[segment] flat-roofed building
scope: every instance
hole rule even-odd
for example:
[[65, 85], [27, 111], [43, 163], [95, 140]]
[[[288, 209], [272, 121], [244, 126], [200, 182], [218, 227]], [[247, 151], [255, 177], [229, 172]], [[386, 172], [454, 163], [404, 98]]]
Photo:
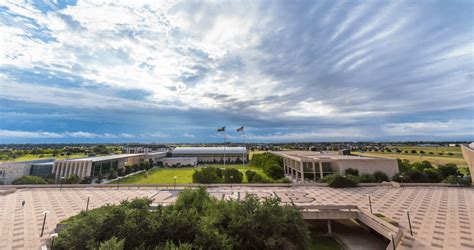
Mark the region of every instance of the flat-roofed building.
[[197, 157], [198, 163], [223, 163], [225, 158], [227, 163], [241, 163], [243, 159], [247, 163], [247, 149], [244, 147], [177, 147], [171, 151], [172, 157]]
[[467, 145], [461, 145], [462, 153], [464, 158], [468, 164], [471, 178], [471, 179], [474, 183], [474, 178], [472, 177], [474, 174], [474, 142]]
[[161, 159], [162, 165], [164, 167], [181, 167], [188, 166], [193, 167], [197, 165], [197, 157], [167, 157]]
[[100, 175], [108, 174], [113, 170], [117, 170], [126, 166], [138, 165], [142, 163], [151, 163], [155, 164], [160, 159], [166, 157], [167, 152], [154, 152], [156, 153], [142, 154], [123, 154], [102, 156], [71, 159], [59, 160], [55, 161], [52, 171], [55, 175], [56, 182], [63, 177], [68, 177], [73, 175], [77, 175], [81, 178], [89, 177], [94, 178]]
[[357, 169], [361, 175], [365, 173], [371, 174], [377, 171], [383, 172], [390, 177], [397, 173], [398, 173], [398, 164], [396, 159], [377, 157], [372, 157], [348, 155], [340, 155], [337, 153], [307, 151], [271, 151], [270, 153], [283, 157], [284, 173], [297, 181], [314, 180], [320, 179], [326, 175], [337, 173], [343, 174], [347, 168]]
[[43, 159], [39, 160], [27, 161], [20, 162], [0, 163], [0, 181], [4, 184], [11, 184], [14, 180], [27, 175], [33, 175], [38, 176], [45, 177], [51, 173], [51, 166], [53, 165], [54, 159]]

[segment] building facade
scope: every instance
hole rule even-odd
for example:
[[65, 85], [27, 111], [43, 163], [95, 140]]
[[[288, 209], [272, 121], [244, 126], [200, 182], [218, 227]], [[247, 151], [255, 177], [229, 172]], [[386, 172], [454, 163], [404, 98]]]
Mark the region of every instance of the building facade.
[[[19, 162], [4, 163], [0, 164], [0, 182], [6, 185], [11, 184], [15, 180], [23, 176], [30, 175], [45, 177], [43, 173], [44, 173], [43, 168], [49, 169], [52, 166], [54, 159], [45, 159], [43, 160], [39, 160]], [[51, 173], [50, 171], [46, 176]]]
[[196, 166], [198, 161], [197, 158], [198, 157], [167, 157], [162, 159], [161, 158], [162, 166], [165, 167], [183, 167], [185, 166], [194, 167]]
[[196, 157], [199, 164], [204, 163], [224, 163], [224, 158], [227, 163], [241, 163], [242, 161], [247, 162], [248, 160], [247, 149], [244, 147], [179, 147], [172, 150], [171, 153], [172, 157]]
[[461, 145], [462, 153], [464, 158], [468, 164], [471, 178], [471, 181], [474, 182], [474, 177], [473, 179], [474, 171], [474, 142], [468, 145]]
[[312, 182], [320, 179], [327, 175], [337, 173], [343, 174], [347, 168], [357, 169], [361, 175], [365, 173], [371, 174], [376, 171], [380, 171], [386, 174], [390, 177], [398, 173], [398, 164], [396, 159], [387, 158], [365, 157], [349, 155], [341, 155], [333, 153], [308, 151], [271, 151], [270, 153], [281, 156], [283, 159], [284, 170], [285, 174], [295, 180], [302, 182], [311, 180]]

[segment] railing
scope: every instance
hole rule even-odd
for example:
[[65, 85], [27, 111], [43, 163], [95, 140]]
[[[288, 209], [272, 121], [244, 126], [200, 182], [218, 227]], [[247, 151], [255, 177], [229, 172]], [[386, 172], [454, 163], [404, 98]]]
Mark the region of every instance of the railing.
[[[174, 187], [179, 188], [206, 187], [210, 188], [223, 187], [230, 187], [234, 188], [243, 187], [277, 187], [286, 188], [309, 187], [328, 187], [328, 184], [324, 183], [237, 183], [229, 184], [231, 183], [205, 184], [176, 184], [171, 183], [167, 184], [129, 184], [115, 183], [113, 184], [63, 184], [61, 188], [118, 188], [116, 187], [125, 188], [167, 188]], [[62, 184], [31, 184], [27, 185], [0, 185], [0, 189], [23, 188], [60, 188]], [[464, 187], [456, 184], [432, 183], [402, 183], [401, 187], [413, 187], [422, 186], [427, 187], [431, 186], [438, 187]], [[357, 187], [388, 187], [393, 185], [387, 182], [388, 183], [360, 183]]]

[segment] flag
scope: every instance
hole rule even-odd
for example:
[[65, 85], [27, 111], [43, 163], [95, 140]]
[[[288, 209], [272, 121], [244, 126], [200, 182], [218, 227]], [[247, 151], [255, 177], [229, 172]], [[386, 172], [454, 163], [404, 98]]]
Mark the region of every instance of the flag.
[[222, 132], [225, 131], [225, 126], [217, 129], [218, 132]]
[[244, 126], [241, 127], [236, 130], [238, 132], [239, 132], [244, 130]]

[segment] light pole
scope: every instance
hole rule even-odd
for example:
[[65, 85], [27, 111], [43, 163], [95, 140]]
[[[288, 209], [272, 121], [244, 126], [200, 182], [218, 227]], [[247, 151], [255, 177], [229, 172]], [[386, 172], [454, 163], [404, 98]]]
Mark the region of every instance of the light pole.
[[230, 176], [231, 182], [231, 188], [232, 190], [233, 177], [234, 176]]
[[120, 181], [120, 176], [117, 180], [117, 189], [119, 189]]
[[60, 190], [62, 190], [63, 183], [65, 179], [65, 177], [60, 177]]
[[370, 210], [371, 214], [373, 214], [371, 200], [370, 194], [367, 194], [368, 199], [369, 203]]
[[58, 234], [56, 233], [52, 234], [49, 236], [52, 238], [51, 247], [50, 249], [53, 250], [55, 238], [58, 237]]
[[177, 176], [174, 176], [174, 189], [176, 189], [176, 184]]
[[86, 211], [87, 213], [88, 210], [90, 198], [90, 196], [87, 197]]
[[402, 185], [400, 186], [403, 186], [403, 182], [404, 176], [402, 175], [398, 176], [400, 177], [401, 183]]
[[49, 212], [50, 211], [45, 211], [43, 212], [44, 216], [42, 227], [42, 228], [41, 232], [40, 237], [42, 237], [44, 232], [45, 223], [47, 215]]
[[409, 211], [407, 210], [406, 212], [409, 225], [410, 233], [412, 237], [413, 235], [412, 227], [411, 223]]

